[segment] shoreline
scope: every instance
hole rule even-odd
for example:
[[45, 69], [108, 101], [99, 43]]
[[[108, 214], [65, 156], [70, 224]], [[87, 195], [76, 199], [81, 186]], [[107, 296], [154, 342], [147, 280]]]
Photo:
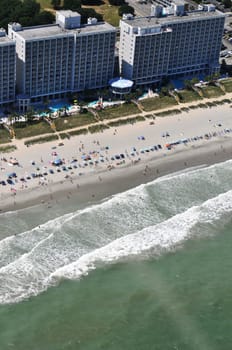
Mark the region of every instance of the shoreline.
[[[196, 166], [210, 165], [232, 159], [232, 111], [230, 105], [223, 105], [201, 110], [193, 110], [176, 115], [156, 118], [152, 126], [148, 120], [131, 125], [124, 125], [114, 129], [108, 129], [101, 133], [75, 136], [69, 140], [64, 140], [62, 148], [54, 141], [43, 144], [35, 145], [28, 148], [21, 141], [18, 148], [6, 159], [0, 158], [0, 180], [6, 180], [9, 173], [17, 172], [17, 179], [13, 179], [13, 185], [9, 184], [0, 187], [0, 213], [16, 210], [40, 204], [46, 209], [53, 205], [57, 201], [67, 201], [74, 195], [78, 204], [95, 202], [144, 183], [152, 181], [159, 177]], [[61, 167], [53, 167], [52, 162], [57, 157], [61, 158], [66, 168], [64, 172]], [[167, 149], [166, 144], [174, 142], [181, 139], [188, 139], [188, 143], [183, 143], [173, 146], [171, 150]], [[87, 155], [92, 157], [91, 165], [82, 159]], [[40, 177], [28, 179], [35, 172], [40, 173]], [[124, 154], [124, 159], [115, 160], [116, 155]], [[17, 159], [19, 163], [16, 167], [12, 165], [11, 161]], [[160, 149], [154, 151], [154, 145], [161, 145]], [[52, 168], [53, 174], [49, 173]], [[77, 164], [74, 169], [73, 164]]]
[[174, 150], [165, 156], [155, 157], [142, 161], [134, 165], [128, 165], [114, 169], [110, 171], [100, 171], [93, 174], [88, 174], [82, 177], [78, 176], [73, 177], [71, 182], [69, 179], [65, 181], [54, 183], [42, 188], [34, 187], [22, 191], [17, 194], [17, 199], [13, 196], [6, 196], [3, 203], [0, 206], [0, 213], [19, 210], [38, 205], [42, 205], [46, 209], [51, 208], [55, 203], [62, 202], [63, 204], [72, 197], [75, 201], [84, 206], [102, 200], [140, 185], [148, 183], [164, 176], [174, 174], [184, 170], [191, 171], [191, 168], [206, 167], [232, 159], [232, 141], [230, 137], [224, 139], [211, 141], [206, 144], [202, 144], [192, 147], [180, 150]]

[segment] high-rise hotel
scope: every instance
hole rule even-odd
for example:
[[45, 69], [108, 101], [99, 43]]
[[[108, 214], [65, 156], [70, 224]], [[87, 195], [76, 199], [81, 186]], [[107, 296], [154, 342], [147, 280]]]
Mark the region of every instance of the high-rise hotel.
[[15, 57], [16, 59], [15, 50], [15, 43], [7, 37], [4, 29], [0, 29], [0, 106], [5, 103], [5, 104], [9, 103], [14, 102], [15, 98]]
[[[113, 78], [115, 57], [116, 28], [105, 22], [99, 22], [94, 18], [89, 18], [87, 24], [81, 25], [81, 16], [76, 12], [68, 11], [56, 12], [56, 23], [52, 25], [24, 27], [17, 23], [8, 24], [8, 37], [4, 30], [0, 30], [0, 105], [14, 101], [16, 92], [19, 109], [25, 111], [30, 104], [46, 98], [59, 98], [64, 96], [68, 93], [100, 88], [108, 86], [109, 80]], [[219, 71], [219, 57], [224, 25], [225, 15], [215, 9], [214, 5], [203, 5], [197, 11], [186, 12], [186, 4], [181, 0], [175, 0], [174, 4], [170, 2], [170, 6], [152, 6], [151, 17], [135, 17], [126, 14], [120, 22], [119, 68], [121, 76], [134, 81], [135, 85], [145, 85], [161, 81], [165, 77], [175, 77], [198, 74], [210, 74]], [[170, 0], [158, 0], [162, 2]]]
[[108, 23], [102, 22], [98, 23], [95, 18], [89, 18], [87, 25], [81, 25], [81, 17], [77, 12], [67, 11], [58, 11], [56, 15], [56, 24], [52, 25], [29, 27], [24, 28], [18, 23], [9, 24], [8, 29], [8, 34], [9, 38], [16, 42], [16, 86], [22, 100], [29, 97], [31, 102], [39, 100], [44, 97], [52, 98], [61, 97], [70, 92], [82, 91], [86, 89], [94, 89], [104, 87], [108, 85], [108, 81], [113, 77], [114, 65], [114, 57], [116, 34], [116, 29]]
[[182, 75], [188, 75], [211, 74], [219, 71], [219, 55], [221, 47], [225, 16], [221, 12], [217, 11], [213, 5], [206, 5], [202, 6], [197, 10], [189, 12], [185, 10], [185, 3], [179, 0], [170, 7], [152, 6], [152, 16], [146, 17], [134, 17], [130, 15], [124, 17], [120, 22], [120, 38], [119, 59], [121, 75], [126, 78], [133, 80], [136, 85], [142, 84], [149, 84], [160, 81], [165, 77], [178, 77]]

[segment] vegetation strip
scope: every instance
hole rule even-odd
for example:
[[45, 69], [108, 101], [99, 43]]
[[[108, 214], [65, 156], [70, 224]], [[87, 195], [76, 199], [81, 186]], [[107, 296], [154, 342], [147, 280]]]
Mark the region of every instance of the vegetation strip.
[[34, 144], [43, 143], [51, 141], [58, 140], [59, 137], [56, 135], [52, 135], [44, 137], [43, 137], [25, 141], [24, 144], [27, 146], [33, 145]]
[[0, 149], [0, 153], [6, 153], [11, 152], [17, 149], [18, 148], [14, 145], [8, 145], [6, 146], [1, 146]]

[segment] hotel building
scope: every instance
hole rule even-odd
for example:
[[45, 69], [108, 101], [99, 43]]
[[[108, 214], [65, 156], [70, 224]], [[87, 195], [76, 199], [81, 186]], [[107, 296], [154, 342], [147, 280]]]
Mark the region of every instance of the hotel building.
[[198, 10], [190, 12], [185, 12], [185, 4], [180, 2], [169, 8], [164, 8], [158, 5], [152, 7], [152, 16], [148, 17], [134, 17], [130, 15], [125, 16], [120, 22], [120, 37], [119, 60], [121, 76], [134, 81], [136, 85], [142, 85], [149, 84], [161, 81], [165, 77], [173, 77], [188, 76], [200, 74], [211, 74], [219, 71], [219, 57], [221, 46], [225, 17], [221, 12], [217, 11], [213, 5], [207, 5], [201, 6]]
[[16, 58], [15, 51], [15, 43], [7, 37], [4, 29], [0, 29], [0, 106], [7, 103], [14, 102], [15, 98], [15, 56]]
[[[106, 87], [114, 76], [116, 28], [105, 22], [99, 22], [94, 18], [89, 18], [87, 24], [82, 25], [80, 14], [68, 10], [56, 12], [56, 23], [52, 25], [24, 27], [17, 23], [8, 24], [8, 37], [4, 30], [0, 29], [0, 105], [14, 102], [16, 89], [19, 111], [25, 111], [31, 103], [46, 99], [61, 98], [69, 93], [82, 91], [86, 89], [94, 89]], [[126, 79], [130, 79], [137, 85], [144, 85], [159, 82], [164, 78], [168, 77], [172, 78], [202, 74], [210, 74], [219, 71], [219, 56], [224, 26], [225, 15], [215, 9], [214, 5], [200, 5], [198, 10], [187, 12], [185, 3], [181, 0], [177, 0], [169, 6], [152, 6], [152, 15], [148, 17], [135, 17], [126, 14], [120, 22], [119, 64], [120, 75]]]
[[56, 24], [52, 25], [29, 27], [23, 27], [17, 23], [9, 24], [8, 29], [8, 34], [9, 38], [16, 42], [16, 68], [17, 72], [16, 81], [17, 90], [19, 94], [19, 103], [23, 104], [25, 100], [33, 102], [38, 101], [45, 97], [50, 98], [62, 97], [71, 92], [83, 91], [85, 89], [93, 89], [105, 87], [113, 76], [114, 66], [114, 55], [116, 35], [116, 29], [108, 23], [99, 22], [94, 18], [89, 18], [87, 25], [81, 25], [81, 17], [77, 12], [67, 11], [58, 11], [56, 15]]

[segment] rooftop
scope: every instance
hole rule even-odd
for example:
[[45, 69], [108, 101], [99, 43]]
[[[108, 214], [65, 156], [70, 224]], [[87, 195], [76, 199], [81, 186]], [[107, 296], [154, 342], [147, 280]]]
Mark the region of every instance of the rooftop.
[[15, 45], [15, 43], [10, 39], [6, 36], [2, 36], [2, 38], [0, 35], [0, 45], [9, 44], [9, 43], [13, 45]]
[[169, 24], [177, 22], [181, 22], [185, 21], [203, 19], [208, 19], [214, 17], [225, 17], [225, 15], [219, 11], [217, 10], [215, 11], [210, 12], [204, 11], [197, 11], [187, 12], [185, 15], [181, 16], [171, 15], [163, 17], [155, 17], [151, 16], [145, 17], [134, 17], [133, 19], [129, 20], [121, 20], [124, 22], [133, 27], [153, 27], [156, 25]]
[[188, 3], [184, 0], [173, 0], [172, 2], [177, 5], [184, 5]]
[[79, 16], [81, 15], [77, 12], [75, 12], [71, 10], [59, 10], [58, 13], [66, 17], [74, 17]]
[[64, 34], [68, 35], [77, 34], [79, 35], [96, 32], [97, 33], [111, 31], [115, 31], [116, 29], [112, 26], [109, 24], [105, 22], [99, 22], [99, 23], [92, 25], [84, 25], [78, 28], [74, 29], [64, 29], [62, 28], [57, 24], [41, 26], [27, 27], [22, 28], [22, 30], [17, 32], [18, 35], [22, 37], [26, 40], [30, 40], [44, 38], [64, 36]]
[[119, 88], [123, 89], [124, 88], [128, 88], [132, 87], [134, 83], [133, 82], [133, 81], [126, 79], [119, 77], [121, 78], [115, 78], [111, 80], [110, 79], [109, 85], [110, 83], [111, 87], [115, 88]]

